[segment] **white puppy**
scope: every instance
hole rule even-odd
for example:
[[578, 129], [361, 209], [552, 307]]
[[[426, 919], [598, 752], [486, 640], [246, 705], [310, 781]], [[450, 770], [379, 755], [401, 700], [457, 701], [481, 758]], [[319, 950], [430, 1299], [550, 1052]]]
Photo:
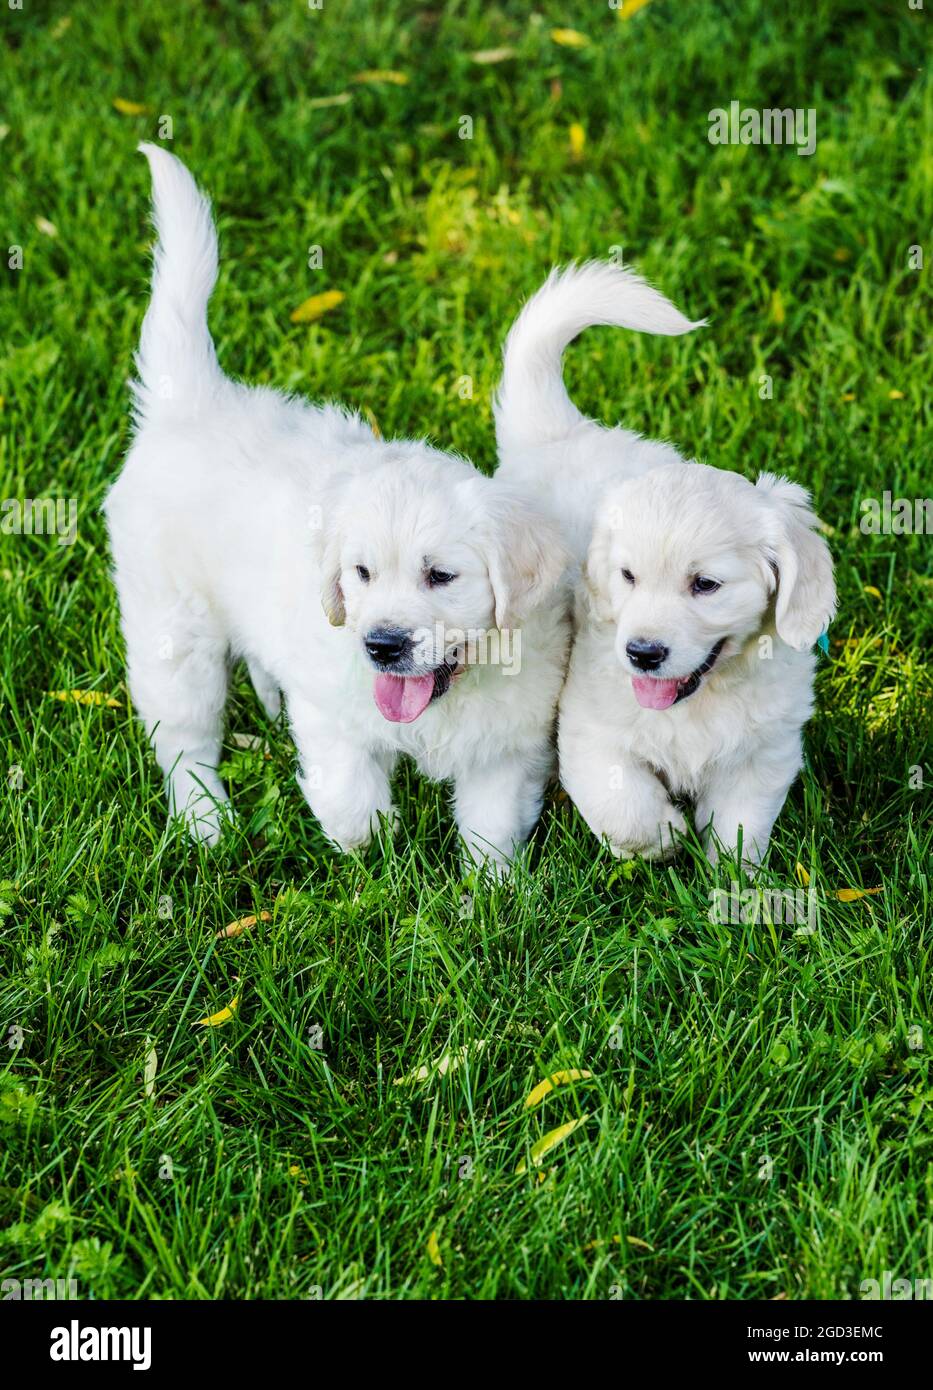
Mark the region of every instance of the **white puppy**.
[[389, 779], [399, 754], [410, 754], [428, 777], [453, 780], [456, 821], [473, 860], [504, 866], [535, 823], [553, 761], [553, 728], [570, 638], [566, 599], [557, 588], [568, 559], [555, 525], [466, 462], [414, 441], [383, 442], [355, 415], [232, 382], [219, 370], [205, 312], [217, 271], [217, 245], [209, 205], [182, 164], [161, 148], [143, 145], [152, 172], [157, 240], [152, 293], [137, 361], [135, 440], [106, 504], [133, 697], [166, 778], [171, 811], [184, 814], [194, 834], [211, 843], [220, 833], [227, 797], [217, 773], [230, 659], [245, 657], [259, 697], [274, 716], [282, 691], [301, 762], [300, 784], [326, 835], [345, 851], [366, 844], [384, 817], [394, 818]]
[[803, 487], [765, 473], [755, 485], [739, 475], [682, 460], [672, 447], [588, 421], [574, 408], [562, 384], [561, 356], [569, 341], [588, 324], [611, 324], [655, 333], [678, 334], [696, 327], [634, 274], [612, 265], [592, 264], [553, 275], [523, 310], [507, 341], [497, 420], [501, 476], [546, 500], [583, 565], [575, 643], [559, 713], [560, 778], [589, 825], [620, 856], [665, 854], [687, 824], [674, 798], [690, 798], [711, 859], [721, 844], [753, 864], [763, 856], [777, 815], [802, 764], [801, 730], [812, 709], [813, 645], [830, 622], [836, 602], [831, 559]]

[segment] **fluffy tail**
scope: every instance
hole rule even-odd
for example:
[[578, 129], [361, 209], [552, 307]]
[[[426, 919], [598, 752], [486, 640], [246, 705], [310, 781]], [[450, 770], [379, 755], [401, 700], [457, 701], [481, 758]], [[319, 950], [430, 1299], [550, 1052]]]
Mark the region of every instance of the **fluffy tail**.
[[200, 192], [185, 165], [161, 147], [145, 142], [138, 147], [150, 164], [153, 192], [153, 220], [158, 239], [154, 254], [151, 300], [143, 322], [136, 362], [139, 380], [133, 383], [136, 415], [145, 420], [159, 414], [189, 415], [211, 397], [223, 381], [207, 322], [207, 304], [218, 274], [217, 238], [207, 198]]
[[498, 446], [522, 447], [560, 439], [583, 418], [568, 396], [562, 378], [562, 354], [571, 341], [588, 326], [608, 325], [661, 335], [681, 335], [703, 325], [705, 320], [690, 322], [666, 298], [635, 273], [610, 262], [590, 262], [553, 271], [545, 283], [526, 304], [511, 329], [505, 345], [503, 373], [495, 408]]

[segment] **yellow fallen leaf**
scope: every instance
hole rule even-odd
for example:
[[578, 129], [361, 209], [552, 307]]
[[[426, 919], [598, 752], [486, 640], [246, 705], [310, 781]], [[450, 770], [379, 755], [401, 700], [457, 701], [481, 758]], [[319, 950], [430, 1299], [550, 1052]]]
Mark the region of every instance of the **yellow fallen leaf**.
[[356, 83], [371, 84], [387, 83], [394, 85], [406, 85], [410, 82], [407, 74], [396, 70], [380, 69], [365, 70], [355, 74], [351, 80]]
[[851, 402], [855, 401], [856, 397], [855, 393], [850, 392], [842, 393], [841, 400], [845, 402]]
[[555, 1072], [551, 1074], [536, 1085], [527, 1097], [524, 1104], [526, 1108], [533, 1108], [552, 1090], [559, 1085], [568, 1084], [578, 1080], [590, 1079], [593, 1075], [589, 1070], [570, 1069]]
[[881, 600], [883, 596], [880, 590], [874, 586], [866, 585], [868, 586], [863, 586], [863, 591], [868, 595]]
[[628, 20], [649, 4], [652, 0], [623, 0], [623, 2], [619, 7], [617, 12], [620, 20]]
[[569, 131], [569, 144], [572, 157], [576, 160], [582, 159], [585, 147], [586, 137], [585, 130], [582, 124], [576, 122], [571, 124]]
[[[621, 1238], [618, 1234], [614, 1234], [609, 1240], [599, 1239], [593, 1241], [584, 1247], [584, 1251], [589, 1251], [597, 1249], [607, 1244], [621, 1244]], [[648, 1242], [640, 1238], [628, 1235], [624, 1238], [628, 1244], [636, 1247], [645, 1249], [653, 1253], [654, 1249]]]
[[323, 109], [345, 105], [352, 101], [353, 97], [351, 92], [342, 92], [329, 96], [311, 98], [307, 104], [310, 109]]
[[888, 393], [889, 399], [896, 400], [904, 398], [904, 392], [898, 389], [891, 389]]
[[810, 880], [810, 875], [806, 868], [797, 860], [795, 873], [798, 881], [803, 887], [809, 886]]
[[341, 303], [346, 297], [343, 292], [335, 290], [329, 290], [308, 298], [292, 312], [290, 316], [291, 322], [299, 324], [314, 322]]
[[438, 1238], [436, 1230], [432, 1230], [428, 1239], [427, 1246], [427, 1255], [432, 1264], [438, 1267], [442, 1267], [443, 1262], [440, 1250]]
[[481, 65], [491, 65], [503, 62], [515, 56], [516, 51], [513, 47], [504, 46], [497, 48], [476, 51], [469, 54], [470, 59], [475, 63]]
[[51, 238], [56, 238], [58, 235], [58, 230], [56, 225], [45, 217], [38, 216], [34, 219], [35, 225], [39, 232]]
[[773, 322], [779, 325], [784, 323], [786, 318], [786, 313], [781, 293], [777, 289], [773, 291], [771, 298], [770, 316]]
[[581, 48], [588, 45], [590, 41], [588, 36], [576, 30], [567, 28], [555, 28], [550, 31], [550, 37], [556, 43], [562, 46]]
[[842, 902], [851, 902], [862, 898], [865, 896], [879, 894], [884, 890], [880, 887], [867, 889], [845, 888], [837, 890], [835, 895], [838, 900]]
[[406, 1075], [393, 1081], [394, 1085], [409, 1085], [429, 1079], [433, 1075], [441, 1077], [458, 1069], [472, 1055], [477, 1055], [485, 1049], [486, 1039], [481, 1039], [472, 1044], [467, 1044], [453, 1052], [446, 1052], [434, 1062], [422, 1065]]
[[[550, 1131], [533, 1145], [530, 1152], [532, 1166], [539, 1167], [545, 1155], [562, 1142], [590, 1117], [585, 1114]], [[526, 1161], [522, 1159], [516, 1169], [516, 1174], [522, 1174], [526, 1172]]]
[[245, 751], [260, 752], [269, 755], [269, 747], [267, 742], [257, 735], [253, 735], [243, 732], [233, 732], [230, 739], [236, 747]]
[[272, 920], [271, 912], [263, 911], [257, 915], [250, 915], [233, 921], [216, 933], [215, 940], [227, 939], [237, 937], [260, 921], [266, 922]]
[[151, 1038], [146, 1038], [147, 1049], [145, 1054], [143, 1075], [144, 1083], [144, 1093], [147, 1098], [153, 1098], [155, 1090], [155, 1079], [158, 1063], [158, 1058], [156, 1050]]
[[49, 697], [65, 702], [72, 702], [92, 706], [105, 706], [113, 708], [121, 708], [121, 702], [104, 692], [93, 690], [89, 691], [79, 690], [48, 691]]
[[220, 1026], [234, 1018], [239, 1002], [238, 994], [231, 1001], [229, 1005], [219, 1011], [196, 1022], [194, 1026], [202, 1026], [213, 1027]]
[[291, 1164], [288, 1171], [290, 1175], [298, 1178], [301, 1185], [308, 1185], [308, 1180], [304, 1175], [300, 1166], [296, 1164]]
[[152, 109], [147, 105], [117, 97], [113, 99], [113, 106], [119, 113], [130, 116], [137, 116], [149, 114]]
[[595, 1239], [582, 1248], [587, 1252], [598, 1249], [608, 1244], [621, 1244], [621, 1237], [617, 1234], [608, 1239]]

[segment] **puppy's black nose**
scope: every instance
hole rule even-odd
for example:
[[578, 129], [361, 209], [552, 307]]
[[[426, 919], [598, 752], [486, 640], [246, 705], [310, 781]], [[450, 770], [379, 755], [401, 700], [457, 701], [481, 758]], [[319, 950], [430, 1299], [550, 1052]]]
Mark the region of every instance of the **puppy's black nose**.
[[397, 629], [379, 628], [371, 631], [364, 640], [366, 651], [377, 665], [387, 667], [397, 663], [410, 654], [411, 648], [411, 639], [408, 634]]
[[660, 643], [642, 639], [633, 639], [626, 644], [626, 653], [634, 665], [639, 669], [645, 671], [652, 671], [657, 669], [665, 660], [669, 654], [669, 648]]

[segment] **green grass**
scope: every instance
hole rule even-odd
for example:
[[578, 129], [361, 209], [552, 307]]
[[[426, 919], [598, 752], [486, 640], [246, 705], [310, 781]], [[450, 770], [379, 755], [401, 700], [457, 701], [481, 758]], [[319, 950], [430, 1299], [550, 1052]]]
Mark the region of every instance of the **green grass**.
[[[0, 1071], [0, 1271], [6, 1277], [75, 1276], [82, 1297], [413, 1297], [744, 1298], [857, 1296], [861, 1279], [933, 1274], [930, 853], [931, 537], [862, 535], [860, 498], [930, 493], [930, 296], [933, 88], [920, 67], [930, 18], [901, 4], [654, 3], [625, 23], [604, 4], [346, 4], [254, 3], [38, 6], [0, 11], [1, 234], [25, 259], [0, 279], [0, 498], [76, 497], [78, 542], [0, 534], [0, 769], [21, 768], [0, 782], [0, 1022], [7, 1042]], [[371, 410], [385, 435], [423, 433], [493, 469], [490, 403], [503, 336], [519, 304], [557, 260], [608, 254], [614, 244], [708, 330], [681, 342], [592, 330], [572, 351], [567, 373], [576, 399], [592, 415], [674, 440], [687, 454], [749, 474], [777, 468], [812, 488], [837, 558], [840, 605], [807, 739], [808, 764], [779, 821], [764, 882], [792, 888], [798, 860], [813, 875], [819, 929], [710, 922], [710, 888], [729, 883], [687, 852], [672, 866], [622, 872], [563, 799], [551, 797], [535, 839], [533, 869], [507, 888], [461, 882], [444, 790], [401, 772], [404, 829], [395, 846], [346, 861], [329, 850], [293, 783], [293, 748], [240, 679], [230, 707], [228, 766], [240, 827], [211, 854], [166, 831], [159, 777], [126, 704], [121, 646], [99, 506], [128, 442], [127, 378], [148, 290], [147, 173], [135, 142], [156, 137], [161, 114], [174, 120], [173, 145], [216, 200], [223, 263], [210, 321], [229, 372]], [[707, 111], [731, 102], [817, 109], [817, 153], [708, 144]], [[307, 295], [336, 287], [347, 300], [317, 325], [296, 328], [288, 315]], [[514, 1171], [546, 1131], [582, 1115], [587, 1119], [529, 1176]], [[573, 1066], [593, 1073], [526, 1110], [523, 1098], [548, 1073]], [[45, 692], [76, 688], [115, 692], [121, 708], [62, 704]], [[213, 940], [225, 922], [267, 908], [274, 919], [231, 941]], [[448, 1052], [464, 1063], [410, 1085], [396, 1082]], [[365, 68], [400, 69], [408, 85], [353, 84]], [[236, 1020], [211, 1030], [192, 1026], [239, 995]], [[480, 67], [467, 54], [505, 44], [516, 57]], [[587, 48], [554, 44], [552, 26], [584, 30]], [[268, 738], [270, 756], [236, 747], [234, 732]], [[843, 885], [884, 890], [847, 904], [834, 896]], [[587, 130], [583, 159], [570, 156], [571, 123]], [[142, 1079], [150, 1046], [159, 1058], [151, 1097]], [[114, 97], [151, 108], [139, 117], [116, 111]], [[324, 247], [324, 269], [307, 269], [310, 245]], [[457, 138], [461, 115], [474, 116], [474, 139]], [[908, 267], [916, 243], [929, 264]]]

